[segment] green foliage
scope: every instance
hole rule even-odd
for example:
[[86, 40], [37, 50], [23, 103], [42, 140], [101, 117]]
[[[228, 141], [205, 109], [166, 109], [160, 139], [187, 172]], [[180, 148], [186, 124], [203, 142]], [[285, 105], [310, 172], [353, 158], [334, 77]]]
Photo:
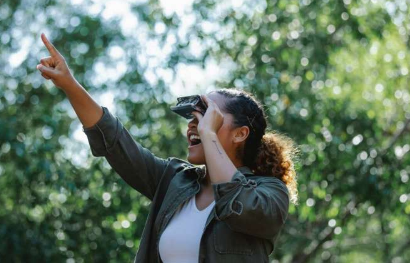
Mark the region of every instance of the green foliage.
[[[290, 207], [290, 214], [271, 259], [283, 262], [409, 262], [410, 256], [408, 251], [410, 222], [409, 162], [410, 98], [408, 85], [409, 73], [409, 12], [406, 3], [398, 1], [283, 1], [233, 1], [234, 5], [215, 1], [194, 1], [189, 17], [194, 20], [183, 35], [184, 16], [166, 13], [157, 1], [142, 1], [128, 5], [136, 20], [125, 20], [120, 16], [110, 16], [105, 13], [113, 6], [98, 11], [98, 5], [90, 1], [3, 1], [0, 7], [0, 70], [0, 186], [2, 190], [0, 197], [0, 254], [3, 262], [130, 262], [135, 255], [148, 212], [149, 201], [124, 183], [111, 169], [105, 159], [92, 157], [88, 146], [77, 142], [73, 135], [79, 123], [64, 94], [42, 78], [35, 68], [40, 58], [48, 55], [39, 37], [44, 30], [64, 56], [77, 78], [94, 97], [109, 91], [114, 95], [117, 115], [140, 143], [161, 157], [175, 156], [185, 158], [187, 150], [185, 140], [186, 122], [168, 109], [176, 101], [165, 78], [149, 79], [149, 73], [154, 69], [168, 68], [174, 70], [180, 63], [204, 65], [212, 58], [221, 63], [231, 62], [235, 64], [228, 77], [217, 82], [217, 86], [242, 88], [252, 92], [263, 102], [271, 128], [287, 134], [299, 144], [303, 154], [298, 165], [300, 205]], [[154, 49], [149, 41], [158, 41], [160, 48], [170, 51], [152, 66], [145, 61]], [[201, 43], [200, 55], [190, 52], [194, 41]], [[173, 37], [175, 41], [170, 50], [166, 49]], [[113, 78], [111, 72], [121, 72]]]

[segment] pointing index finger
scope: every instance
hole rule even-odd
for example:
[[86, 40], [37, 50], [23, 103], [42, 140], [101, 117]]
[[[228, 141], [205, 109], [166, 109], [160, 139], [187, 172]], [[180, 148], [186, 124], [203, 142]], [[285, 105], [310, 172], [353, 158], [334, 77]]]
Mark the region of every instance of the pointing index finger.
[[48, 49], [50, 54], [51, 54], [51, 56], [55, 57], [60, 55], [59, 53], [52, 43], [50, 42], [49, 41], [46, 37], [44, 33], [42, 33], [41, 36], [41, 38], [44, 44], [47, 48]]

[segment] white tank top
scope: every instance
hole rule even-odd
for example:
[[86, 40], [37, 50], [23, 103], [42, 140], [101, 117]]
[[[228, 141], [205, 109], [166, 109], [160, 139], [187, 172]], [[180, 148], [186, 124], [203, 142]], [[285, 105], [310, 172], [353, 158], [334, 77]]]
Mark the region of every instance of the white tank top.
[[161, 259], [165, 263], [198, 263], [200, 240], [202, 236], [204, 227], [209, 214], [214, 206], [215, 200], [207, 207], [200, 212], [196, 206], [195, 195], [187, 202], [183, 203], [175, 213], [164, 231], [161, 235], [159, 245], [159, 251]]

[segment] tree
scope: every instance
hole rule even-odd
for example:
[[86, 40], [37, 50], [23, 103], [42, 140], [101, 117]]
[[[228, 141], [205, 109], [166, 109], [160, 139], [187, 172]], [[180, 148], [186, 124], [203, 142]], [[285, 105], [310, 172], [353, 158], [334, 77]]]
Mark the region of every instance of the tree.
[[[290, 207], [290, 214], [271, 259], [283, 262], [340, 262], [363, 261], [369, 262], [408, 261], [410, 199], [408, 185], [410, 169], [409, 160], [410, 98], [408, 88], [409, 64], [408, 8], [404, 4], [379, 1], [293, 1], [274, 0], [270, 1], [236, 1], [232, 6], [224, 2], [197, 1], [192, 4], [192, 11], [185, 15], [164, 11], [159, 3], [152, 1], [122, 4], [132, 12], [116, 15], [111, 7], [88, 1], [6, 1], [0, 5], [1, 31], [0, 68], [3, 73], [0, 77], [0, 185], [2, 190], [0, 216], [0, 253], [4, 262], [51, 261], [84, 262], [131, 261], [137, 249], [148, 211], [149, 201], [124, 183], [111, 169], [104, 159], [92, 157], [88, 146], [75, 142], [72, 136], [79, 123], [62, 92], [43, 80], [34, 67], [46, 53], [38, 37], [44, 29], [65, 57], [76, 77], [96, 98], [107, 91], [114, 95], [117, 115], [125, 126], [140, 143], [161, 157], [174, 156], [185, 159], [187, 144], [174, 144], [185, 141], [186, 122], [168, 109], [176, 101], [168, 87], [170, 83], [162, 73], [166, 69], [175, 70], [180, 64], [194, 64], [205, 67], [210, 60], [217, 60], [221, 68], [230, 65], [230, 74], [217, 83], [217, 87], [234, 87], [249, 90], [263, 102], [271, 128], [287, 134], [299, 144], [303, 154], [298, 165], [300, 205]], [[161, 62], [147, 59], [160, 49], [165, 50]]]

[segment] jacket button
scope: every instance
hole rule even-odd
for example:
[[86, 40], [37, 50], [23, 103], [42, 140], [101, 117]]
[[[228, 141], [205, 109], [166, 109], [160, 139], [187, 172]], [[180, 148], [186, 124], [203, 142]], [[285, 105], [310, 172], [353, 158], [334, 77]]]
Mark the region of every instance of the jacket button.
[[254, 189], [257, 185], [257, 184], [255, 180], [251, 179], [249, 179], [248, 182], [248, 184], [252, 186]]

